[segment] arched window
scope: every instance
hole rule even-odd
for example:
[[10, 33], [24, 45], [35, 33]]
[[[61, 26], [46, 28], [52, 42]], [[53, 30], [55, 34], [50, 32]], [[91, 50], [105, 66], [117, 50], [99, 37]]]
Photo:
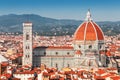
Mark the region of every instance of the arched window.
[[27, 55], [24, 56], [27, 58]]
[[26, 46], [26, 49], [29, 49], [29, 46]]
[[69, 63], [68, 65], [67, 63], [67, 67], [70, 67]]
[[58, 52], [56, 52], [56, 55], [58, 55]]
[[44, 52], [44, 55], [46, 55], [46, 52]]
[[58, 66], [57, 62], [55, 65], [56, 69]]
[[28, 59], [30, 57], [28, 54]]
[[30, 35], [26, 34], [26, 40], [29, 40], [29, 36]]
[[101, 50], [102, 46], [102, 45], [100, 45], [99, 47]]
[[88, 66], [91, 66], [91, 61], [89, 59], [88, 64]]
[[26, 45], [26, 50], [28, 48]]
[[67, 56], [68, 55], [71, 53], [67, 52]]
[[89, 49], [92, 49], [92, 45], [89, 45]]
[[28, 48], [29, 50], [29, 45]]

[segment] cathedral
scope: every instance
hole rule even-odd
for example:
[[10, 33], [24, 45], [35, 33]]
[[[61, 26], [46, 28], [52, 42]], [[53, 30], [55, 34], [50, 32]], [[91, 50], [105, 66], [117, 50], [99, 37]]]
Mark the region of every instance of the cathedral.
[[105, 54], [102, 54], [99, 52], [103, 51], [103, 52], [105, 51], [104, 44], [104, 36], [103, 32], [99, 26], [92, 20], [90, 11], [88, 11], [86, 15], [86, 19], [85, 20], [77, 29], [74, 34], [73, 41], [72, 45], [70, 46], [40, 46], [33, 49], [32, 48], [33, 41], [32, 40], [32, 23], [29, 22], [23, 23], [23, 52], [22, 65], [25, 65], [30, 64], [34, 66], [40, 66], [41, 64], [45, 64], [46, 66], [51, 68], [54, 67], [59, 69], [59, 70], [66, 67], [75, 68], [86, 68], [88, 69], [102, 67], [106, 66], [106, 58]]

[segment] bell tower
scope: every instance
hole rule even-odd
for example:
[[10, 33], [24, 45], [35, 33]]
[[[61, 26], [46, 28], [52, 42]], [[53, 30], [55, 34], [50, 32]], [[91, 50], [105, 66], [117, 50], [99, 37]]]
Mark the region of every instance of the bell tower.
[[24, 23], [23, 24], [23, 52], [22, 65], [27, 65], [28, 64], [32, 65], [32, 23], [30, 22], [26, 22]]

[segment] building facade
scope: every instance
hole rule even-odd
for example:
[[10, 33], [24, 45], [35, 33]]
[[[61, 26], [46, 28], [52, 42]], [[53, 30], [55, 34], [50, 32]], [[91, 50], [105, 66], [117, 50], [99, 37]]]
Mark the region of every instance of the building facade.
[[75, 67], [73, 66], [74, 64], [73, 62], [74, 58], [74, 52], [73, 47], [61, 46], [63, 47], [48, 46], [50, 47], [36, 47], [33, 51], [33, 62], [34, 64], [32, 65], [37, 66], [41, 66], [39, 65], [44, 64], [48, 67], [55, 67], [59, 69], [62, 69], [64, 67]]
[[[44, 46], [37, 47], [33, 49], [33, 54], [32, 56], [32, 51], [31, 49], [32, 45], [32, 29], [29, 25], [29, 27], [25, 27], [25, 25], [23, 25], [25, 29], [24, 30], [24, 55], [23, 64], [27, 64], [27, 60], [34, 64], [32, 65], [35, 66], [41, 66], [39, 65], [44, 64], [48, 67], [55, 67], [59, 69], [61, 69], [65, 67], [69, 67], [84, 68], [96, 68], [102, 66], [106, 66], [106, 59], [105, 54], [100, 54], [100, 51], [104, 51], [104, 35], [102, 31], [98, 25], [92, 20], [90, 11], [88, 11], [87, 14], [86, 19], [78, 28], [75, 32], [73, 42], [73, 46], [54, 46], [42, 47]], [[30, 46], [31, 46], [29, 50], [25, 47], [29, 45]], [[30, 39], [26, 40], [27, 36], [28, 34], [30, 37]], [[30, 56], [34, 57], [33, 58], [33, 62], [32, 62], [32, 58]], [[29, 55], [29, 59], [26, 58], [28, 58], [28, 54]], [[29, 52], [30, 50], [31, 52], [30, 51], [30, 55]]]

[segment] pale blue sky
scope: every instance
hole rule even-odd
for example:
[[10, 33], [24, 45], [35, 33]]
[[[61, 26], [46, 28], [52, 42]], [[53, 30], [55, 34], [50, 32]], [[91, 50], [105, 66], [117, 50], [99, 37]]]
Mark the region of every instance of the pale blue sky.
[[87, 10], [90, 8], [91, 10], [93, 20], [98, 21], [120, 21], [120, 0], [0, 0], [0, 15], [13, 14], [37, 14], [42, 16], [45, 17], [53, 18], [58, 19], [69, 19], [84, 20], [86, 15]]

